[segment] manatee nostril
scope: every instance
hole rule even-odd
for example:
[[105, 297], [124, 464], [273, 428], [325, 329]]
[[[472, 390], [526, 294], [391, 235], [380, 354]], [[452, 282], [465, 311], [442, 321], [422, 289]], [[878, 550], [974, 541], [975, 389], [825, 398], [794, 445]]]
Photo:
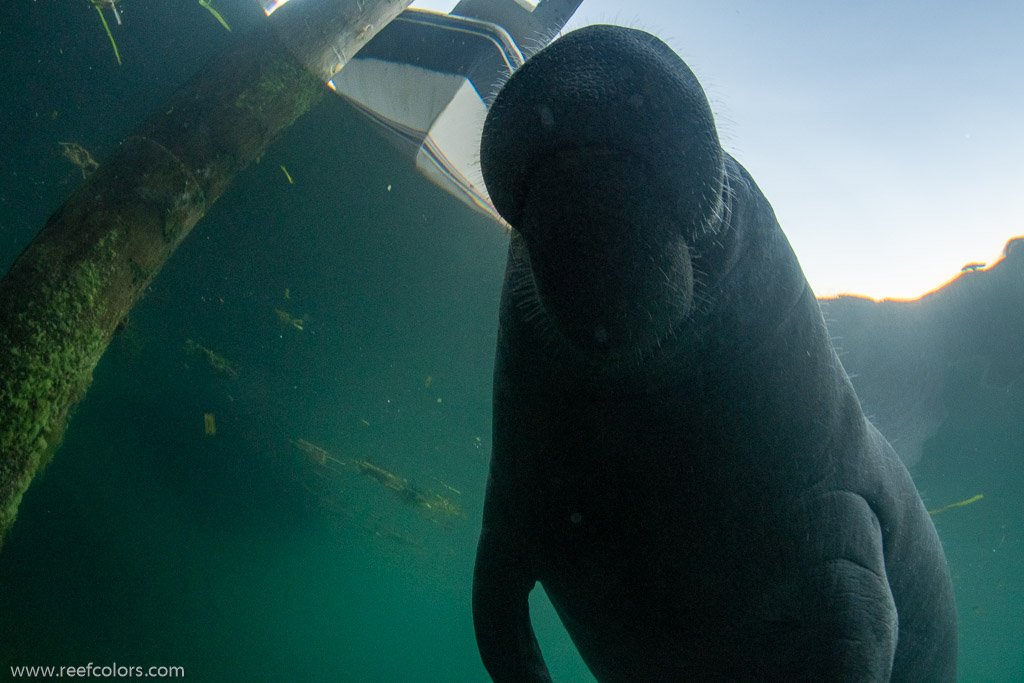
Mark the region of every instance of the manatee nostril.
[[537, 105], [537, 113], [539, 117], [541, 125], [546, 128], [553, 128], [555, 120], [554, 113], [548, 105], [544, 104]]

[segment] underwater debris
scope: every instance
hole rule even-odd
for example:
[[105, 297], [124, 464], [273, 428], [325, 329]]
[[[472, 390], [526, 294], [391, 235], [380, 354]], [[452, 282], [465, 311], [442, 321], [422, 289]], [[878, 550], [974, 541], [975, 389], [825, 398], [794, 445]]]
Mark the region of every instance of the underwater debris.
[[[411, 484], [408, 480], [366, 460], [343, 460], [332, 456], [324, 449], [303, 439], [290, 440], [294, 447], [304, 453], [312, 464], [334, 472], [340, 472], [339, 468], [356, 472], [373, 480], [392, 491], [401, 501], [425, 514], [447, 517], [465, 516], [459, 505], [446, 497], [429, 490], [422, 490]], [[457, 492], [455, 488], [445, 485], [450, 491]]]
[[108, 24], [102, 11], [102, 7], [109, 7], [112, 11], [119, 26], [122, 23], [120, 15], [115, 4], [121, 0], [91, 0], [91, 2], [99, 14], [107, 35], [111, 42], [118, 65], [122, 64], [118, 49]]
[[441, 486], [458, 495], [460, 495], [463, 493], [461, 491], [453, 487], [442, 480], [435, 478], [435, 482], [436, 480]]
[[294, 184], [293, 179], [290, 174], [287, 170], [284, 165], [281, 165], [280, 167], [288, 181], [289, 184]]
[[115, 17], [117, 24], [121, 26], [122, 21], [116, 5], [121, 0], [91, 0], [92, 5], [101, 11], [103, 7], [109, 7], [112, 11]]
[[87, 178], [90, 173], [100, 166], [86, 149], [77, 143], [71, 142], [59, 142], [63, 149], [63, 156], [76, 166], [81, 170], [83, 179]]
[[459, 506], [447, 498], [431, 491], [423, 491], [410, 484], [408, 480], [398, 476], [366, 460], [352, 460], [347, 463], [360, 473], [373, 479], [396, 493], [400, 500], [423, 511], [433, 513], [440, 513], [445, 516], [465, 516]]
[[208, 0], [198, 0], [200, 6], [201, 6], [208, 10], [219, 22], [225, 29], [231, 32], [231, 28], [219, 12], [213, 8]]
[[216, 436], [216, 431], [215, 416], [211, 413], [204, 413], [204, 431], [207, 436]]
[[326, 465], [328, 460], [336, 460], [328, 455], [327, 451], [303, 439], [289, 440], [293, 446], [307, 455], [314, 464], [321, 465]]
[[957, 502], [951, 503], [936, 509], [928, 511], [930, 515], [935, 515], [955, 507], [962, 507], [973, 503], [985, 497], [983, 494], [978, 494], [970, 498]]
[[210, 367], [220, 374], [233, 378], [237, 378], [239, 373], [235, 364], [220, 355], [198, 343], [190, 339], [185, 339], [185, 347], [188, 352], [202, 355], [206, 360]]
[[301, 331], [304, 330], [305, 320], [304, 318], [293, 317], [288, 313], [276, 308], [273, 310], [283, 324], [290, 325]]

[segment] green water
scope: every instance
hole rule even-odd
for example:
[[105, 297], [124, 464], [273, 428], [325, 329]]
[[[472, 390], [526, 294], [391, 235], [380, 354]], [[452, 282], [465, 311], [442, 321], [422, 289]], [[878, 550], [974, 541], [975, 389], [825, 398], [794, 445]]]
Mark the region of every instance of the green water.
[[[475, 646], [470, 608], [471, 575], [490, 445], [490, 375], [507, 235], [428, 184], [363, 121], [332, 98], [300, 121], [215, 205], [167, 265], [108, 351], [54, 461], [30, 488], [0, 558], [0, 679], [15, 665], [181, 665], [192, 680], [486, 681]], [[81, 178], [60, 156], [57, 140], [79, 140], [101, 158], [163, 97], [231, 38], [199, 10], [135, 15], [152, 40], [122, 31], [124, 67], [111, 66], [91, 9], [77, 13], [43, 2], [1, 6], [5, 38], [16, 24], [23, 42], [0, 42], [8, 125], [0, 143], [8, 152], [0, 185], [0, 268], [4, 269]], [[1024, 681], [1024, 450], [1020, 383], [1001, 393], [973, 385], [962, 389], [970, 398], [930, 443], [914, 474], [931, 507], [983, 493], [984, 500], [936, 516], [954, 575], [961, 620], [962, 681]], [[348, 463], [368, 461], [458, 505], [463, 515], [429, 514], [350, 465], [324, 478], [291, 442], [303, 438]], [[531, 602], [538, 636], [556, 681], [592, 681], [545, 599], [535, 593]], [[185, 345], [190, 338], [235, 363], [238, 377], [223, 376]], [[224, 15], [239, 17], [235, 35], [257, 19], [225, 1]], [[302, 329], [282, 322], [275, 308], [303, 320]], [[216, 435], [204, 433], [205, 414], [215, 415]]]

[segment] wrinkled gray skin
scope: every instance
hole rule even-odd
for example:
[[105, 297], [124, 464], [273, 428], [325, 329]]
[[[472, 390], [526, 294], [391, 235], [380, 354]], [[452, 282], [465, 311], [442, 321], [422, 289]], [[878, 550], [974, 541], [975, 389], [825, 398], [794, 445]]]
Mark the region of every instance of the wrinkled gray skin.
[[494, 447], [474, 579], [473, 608], [478, 644], [486, 667], [495, 681], [549, 681], [529, 620], [528, 593], [540, 580], [585, 661], [599, 681], [763, 680], [810, 681], [946, 681], [955, 678], [956, 620], [949, 574], [935, 529], [903, 464], [865, 417], [827, 335], [819, 308], [770, 206], [745, 170], [721, 149], [704, 92], [685, 64], [665, 44], [643, 32], [603, 25], [573, 31], [533, 57], [506, 83], [487, 117], [480, 153], [484, 175], [493, 203], [514, 229], [501, 308], [494, 394]]

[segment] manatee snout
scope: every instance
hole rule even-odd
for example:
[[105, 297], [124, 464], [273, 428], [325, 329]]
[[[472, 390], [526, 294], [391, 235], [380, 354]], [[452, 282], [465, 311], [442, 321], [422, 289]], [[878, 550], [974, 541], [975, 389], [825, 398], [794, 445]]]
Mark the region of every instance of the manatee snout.
[[714, 238], [721, 214], [724, 159], [706, 97], [692, 72], [666, 44], [644, 32], [614, 26], [591, 26], [569, 33], [529, 59], [504, 85], [486, 118], [481, 145], [481, 169], [494, 206], [515, 230], [509, 267], [526, 269], [519, 295], [536, 299], [542, 319], [576, 350], [599, 356], [602, 363], [619, 358], [644, 359], [692, 311], [694, 279], [693, 263], [704, 242]]

